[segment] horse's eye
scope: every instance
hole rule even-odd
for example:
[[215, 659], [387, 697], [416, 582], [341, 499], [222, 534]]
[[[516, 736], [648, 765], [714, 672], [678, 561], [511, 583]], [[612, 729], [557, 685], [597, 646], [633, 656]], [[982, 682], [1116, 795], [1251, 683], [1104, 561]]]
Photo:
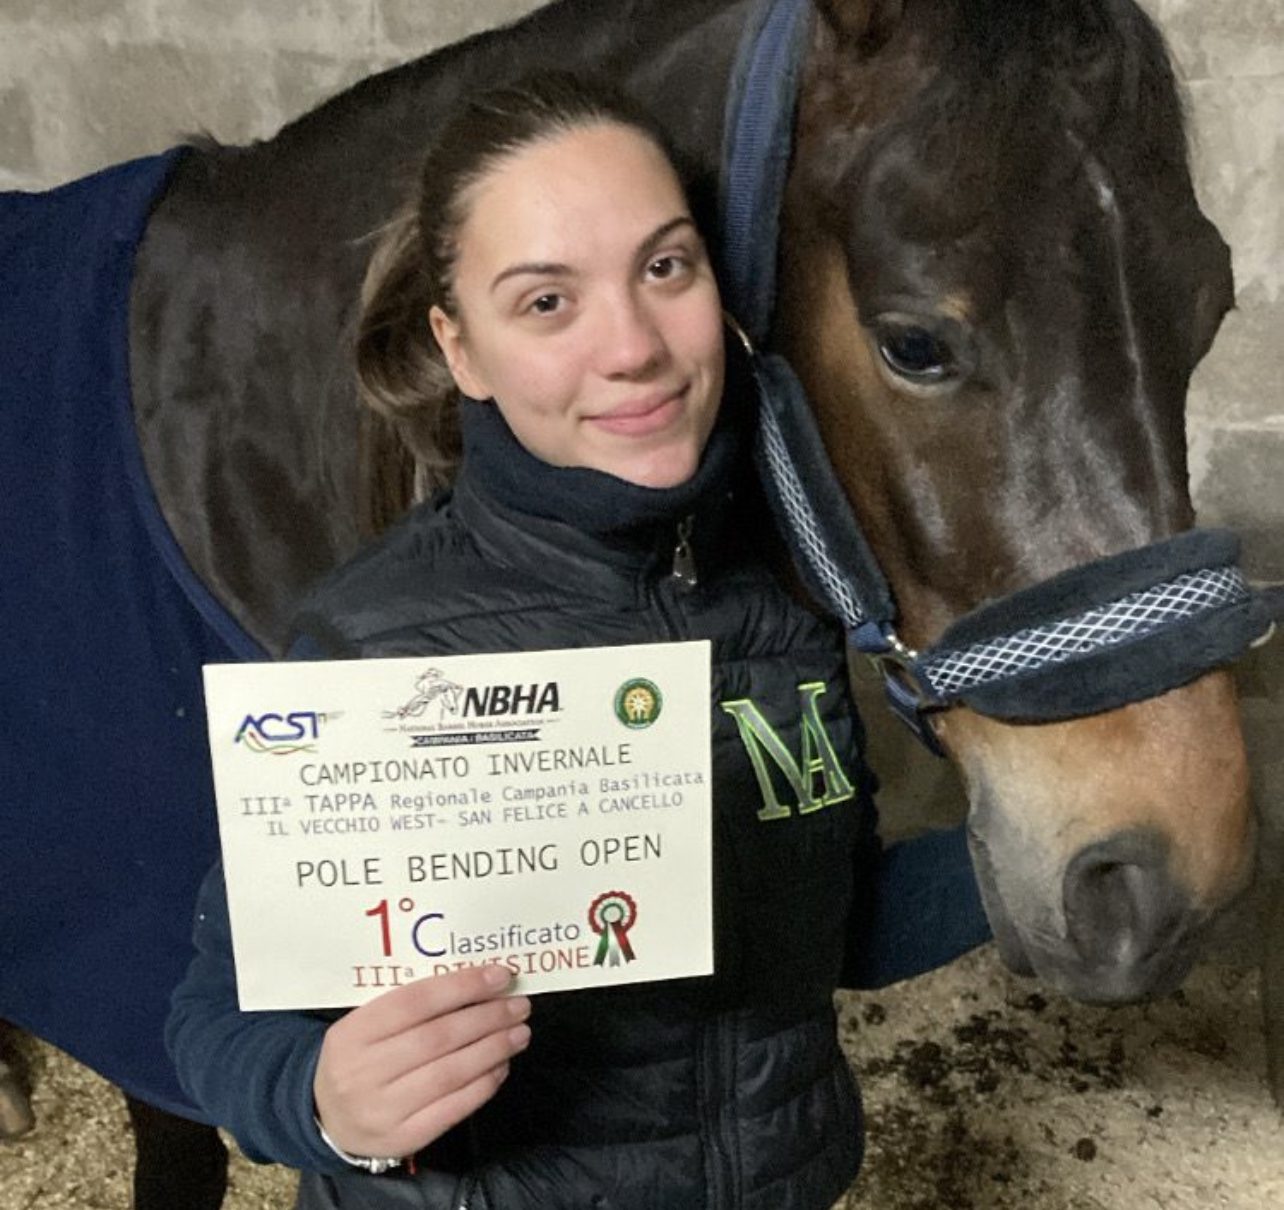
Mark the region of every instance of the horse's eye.
[[958, 374], [958, 366], [950, 345], [922, 326], [886, 326], [878, 334], [878, 349], [885, 363], [893, 373], [916, 384], [930, 384], [947, 381]]

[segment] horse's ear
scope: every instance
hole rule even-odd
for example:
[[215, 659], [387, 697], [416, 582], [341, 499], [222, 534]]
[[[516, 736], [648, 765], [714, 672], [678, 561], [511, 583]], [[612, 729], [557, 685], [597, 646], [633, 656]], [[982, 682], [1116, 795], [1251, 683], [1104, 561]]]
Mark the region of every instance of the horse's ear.
[[842, 40], [858, 44], [865, 51], [877, 50], [890, 36], [903, 16], [904, 0], [814, 0], [819, 12]]

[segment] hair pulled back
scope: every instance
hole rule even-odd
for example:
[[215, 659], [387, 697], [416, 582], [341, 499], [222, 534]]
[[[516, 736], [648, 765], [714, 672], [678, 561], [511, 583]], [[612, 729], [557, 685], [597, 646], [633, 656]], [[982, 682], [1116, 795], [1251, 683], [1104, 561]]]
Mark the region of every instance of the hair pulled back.
[[[416, 195], [382, 228], [363, 283], [355, 349], [359, 393], [363, 403], [390, 424], [402, 448], [399, 467], [367, 466], [367, 526], [378, 529], [407, 503], [410, 475], [419, 494], [451, 481], [460, 451], [456, 389], [427, 320], [432, 305], [455, 316], [454, 276], [460, 230], [467, 219], [473, 188], [506, 158], [534, 144], [585, 127], [605, 123], [625, 125], [647, 136], [673, 161], [666, 137], [651, 117], [608, 84], [550, 71], [467, 98], [448, 120], [420, 166]], [[367, 451], [366, 462], [396, 453]]]

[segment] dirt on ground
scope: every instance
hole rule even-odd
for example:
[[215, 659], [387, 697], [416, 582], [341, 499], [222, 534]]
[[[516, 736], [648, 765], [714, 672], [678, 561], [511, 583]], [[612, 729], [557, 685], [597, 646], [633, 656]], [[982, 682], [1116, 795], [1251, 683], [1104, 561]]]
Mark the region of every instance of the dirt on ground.
[[990, 948], [930, 976], [885, 992], [845, 998], [842, 1028], [845, 1048], [860, 1076], [867, 1100], [869, 1151], [865, 1170], [845, 1210], [985, 1210], [1022, 1207], [1043, 1210], [1262, 1210], [1284, 1206], [1284, 1125], [1266, 1090], [1257, 975], [1241, 969], [1207, 966], [1195, 972], [1182, 991], [1149, 1005], [1099, 1009], [1053, 997], [1006, 973]]
[[[841, 995], [841, 1038], [865, 1091], [868, 1131], [866, 1168], [840, 1210], [1272, 1210], [1284, 1206], [1284, 1122], [1267, 1094], [1257, 975], [1245, 970], [1212, 965], [1199, 968], [1180, 992], [1152, 1004], [1107, 1010], [1064, 1001], [1006, 973], [991, 946], [931, 975], [876, 993]], [[35, 1089], [36, 1129], [16, 1142], [0, 1145], [0, 1210], [130, 1210], [131, 1136], [120, 1096], [102, 1081], [49, 1047], [18, 1039], [7, 1044], [19, 1051]], [[284, 1210], [292, 1204], [294, 1177], [284, 1169], [251, 1165], [237, 1157], [225, 1210]]]

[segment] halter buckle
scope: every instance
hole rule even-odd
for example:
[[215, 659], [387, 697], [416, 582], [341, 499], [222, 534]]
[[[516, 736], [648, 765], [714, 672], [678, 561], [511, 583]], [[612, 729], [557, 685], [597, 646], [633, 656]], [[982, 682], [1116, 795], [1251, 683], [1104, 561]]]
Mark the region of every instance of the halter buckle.
[[946, 754], [937, 737], [930, 721], [930, 715], [944, 709], [944, 705], [926, 697], [915, 682], [906, 682], [904, 674], [911, 671], [896, 661], [884, 660], [880, 667], [887, 704], [891, 712], [919, 741], [933, 755], [944, 758]]
[[901, 640], [891, 624], [867, 621], [850, 631], [849, 639], [853, 647], [865, 654], [881, 676], [888, 705], [892, 712], [930, 752], [944, 758], [945, 753], [936, 737], [928, 716], [946, 707], [923, 680], [919, 662], [920, 653]]

